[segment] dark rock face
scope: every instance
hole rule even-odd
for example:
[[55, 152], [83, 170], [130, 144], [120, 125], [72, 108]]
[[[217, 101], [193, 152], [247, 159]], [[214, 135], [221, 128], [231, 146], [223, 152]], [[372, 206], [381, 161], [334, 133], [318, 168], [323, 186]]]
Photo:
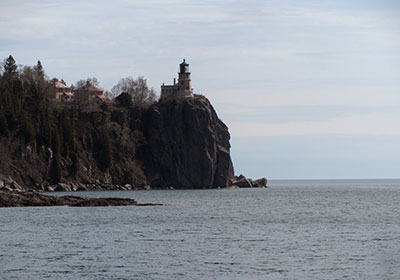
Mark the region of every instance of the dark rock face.
[[69, 131], [70, 138], [66, 138], [67, 133], [62, 134], [59, 155], [61, 159], [57, 164], [60, 178], [55, 181], [52, 171], [55, 155], [54, 147], [35, 140], [26, 145], [17, 131], [6, 137], [0, 135], [0, 188], [43, 191], [61, 191], [123, 189], [136, 189], [152, 187], [159, 188], [208, 188], [229, 186], [233, 176], [233, 168], [230, 156], [230, 135], [226, 126], [218, 117], [210, 102], [203, 96], [178, 100], [165, 100], [150, 107], [111, 107], [111, 110], [103, 111], [97, 108], [82, 110], [72, 107], [67, 115], [57, 108], [53, 108], [52, 115], [54, 119], [66, 124], [63, 131]]
[[229, 151], [230, 147], [230, 135], [226, 126], [219, 118], [208, 100], [202, 97], [175, 100], [166, 100], [149, 108], [143, 118], [142, 131], [147, 143], [139, 150], [139, 157], [144, 166], [144, 172], [151, 185], [157, 187], [170, 186], [176, 188], [201, 188], [224, 187], [229, 186], [234, 173]]

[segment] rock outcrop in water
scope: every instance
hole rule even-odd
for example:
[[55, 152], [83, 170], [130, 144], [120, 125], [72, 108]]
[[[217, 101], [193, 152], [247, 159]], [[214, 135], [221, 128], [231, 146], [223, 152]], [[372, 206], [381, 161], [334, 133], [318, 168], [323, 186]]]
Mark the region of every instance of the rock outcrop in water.
[[162, 204], [150, 204], [152, 203], [140, 204], [133, 199], [121, 198], [86, 198], [75, 196], [49, 196], [40, 194], [32, 191], [28, 192], [28, 191], [23, 192], [19, 191], [8, 191], [0, 190], [0, 207], [15, 207], [38, 206], [61, 206], [84, 207], [107, 206], [158, 206]]
[[266, 188], [268, 180], [264, 177], [256, 180], [253, 180], [249, 178], [247, 178], [243, 175], [239, 175], [241, 176], [235, 176], [233, 180], [232, 181], [232, 187], [247, 188]]

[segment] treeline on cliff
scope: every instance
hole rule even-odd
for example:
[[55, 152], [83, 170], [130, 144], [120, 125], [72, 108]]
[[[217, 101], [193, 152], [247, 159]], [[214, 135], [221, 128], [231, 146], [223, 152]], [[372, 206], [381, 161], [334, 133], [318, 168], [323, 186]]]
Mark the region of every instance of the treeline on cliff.
[[75, 103], [56, 102], [50, 98], [51, 92], [50, 81], [46, 76], [40, 61], [34, 66], [18, 67], [11, 56], [4, 61], [0, 79], [0, 182], [3, 177], [12, 178], [25, 189], [51, 190], [62, 184], [68, 185], [67, 190], [88, 189], [113, 189], [117, 186], [127, 189], [146, 186], [184, 188], [207, 188], [228, 186], [233, 176], [233, 168], [229, 152], [230, 148], [228, 129], [218, 117], [208, 100], [202, 96], [184, 100], [167, 100], [156, 102], [154, 91], [148, 88], [145, 80], [141, 78], [134, 80], [130, 78], [123, 79], [113, 88], [114, 94], [119, 93], [112, 104], [102, 103], [94, 103], [89, 106]]
[[[0, 175], [9, 175], [22, 185], [27, 187], [32, 186], [39, 187], [43, 182], [47, 185], [55, 184], [61, 181], [75, 181], [87, 184], [111, 184], [129, 182], [136, 184], [145, 184], [146, 180], [140, 165], [134, 158], [136, 147], [142, 140], [141, 132], [136, 128], [127, 135], [122, 132], [124, 128], [110, 121], [111, 115], [115, 118], [116, 113], [111, 111], [112, 105], [104, 103], [95, 103], [85, 107], [75, 103], [71, 104], [55, 102], [49, 97], [52, 93], [51, 82], [46, 76], [40, 61], [33, 67], [29, 66], [18, 67], [13, 57], [9, 56], [4, 62], [0, 77]], [[144, 79], [140, 78], [136, 81], [129, 79], [122, 79], [114, 89], [118, 88], [126, 91], [122, 98], [116, 99], [118, 111], [129, 110], [134, 114], [138, 114], [155, 101], [154, 91], [149, 90]], [[136, 90], [137, 95], [141, 94], [142, 99], [136, 98], [136, 103], [129, 83], [138, 83], [143, 91]], [[124, 153], [131, 154], [131, 160], [126, 160], [117, 148], [125, 148]], [[113, 164], [115, 160], [120, 160], [126, 165], [122, 171], [118, 164]], [[114, 172], [120, 180], [113, 181], [110, 171]], [[127, 101], [126, 94], [131, 100]], [[115, 168], [119, 170], [109, 170]]]

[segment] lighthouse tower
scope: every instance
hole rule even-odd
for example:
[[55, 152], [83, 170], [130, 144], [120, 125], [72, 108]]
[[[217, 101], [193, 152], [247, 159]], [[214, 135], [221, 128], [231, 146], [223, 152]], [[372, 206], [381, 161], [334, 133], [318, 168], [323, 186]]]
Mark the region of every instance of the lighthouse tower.
[[192, 96], [193, 94], [193, 90], [191, 84], [191, 74], [189, 71], [189, 64], [187, 64], [184, 58], [183, 61], [180, 65], [180, 72], [177, 74], [179, 75], [177, 92], [178, 96], [182, 96], [183, 97], [188, 96]]
[[183, 58], [183, 62], [180, 65], [180, 70], [178, 73], [178, 83], [174, 78], [174, 82], [173, 85], [164, 85], [164, 83], [161, 87], [161, 94], [160, 99], [169, 98], [180, 98], [193, 97], [193, 89], [191, 83], [191, 74], [189, 70], [189, 64]]

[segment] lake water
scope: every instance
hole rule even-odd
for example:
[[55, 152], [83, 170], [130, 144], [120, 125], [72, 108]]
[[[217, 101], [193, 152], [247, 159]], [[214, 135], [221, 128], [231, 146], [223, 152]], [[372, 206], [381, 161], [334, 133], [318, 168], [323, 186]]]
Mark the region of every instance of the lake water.
[[139, 202], [158, 202], [166, 205], [155, 207], [119, 207], [79, 208], [63, 207], [23, 208], [0, 208], [0, 279], [214, 279], [400, 279], [400, 180], [336, 180], [332, 181], [272, 181], [269, 189], [190, 190], [103, 192], [85, 192], [78, 195], [97, 197], [112, 196], [135, 198]]

